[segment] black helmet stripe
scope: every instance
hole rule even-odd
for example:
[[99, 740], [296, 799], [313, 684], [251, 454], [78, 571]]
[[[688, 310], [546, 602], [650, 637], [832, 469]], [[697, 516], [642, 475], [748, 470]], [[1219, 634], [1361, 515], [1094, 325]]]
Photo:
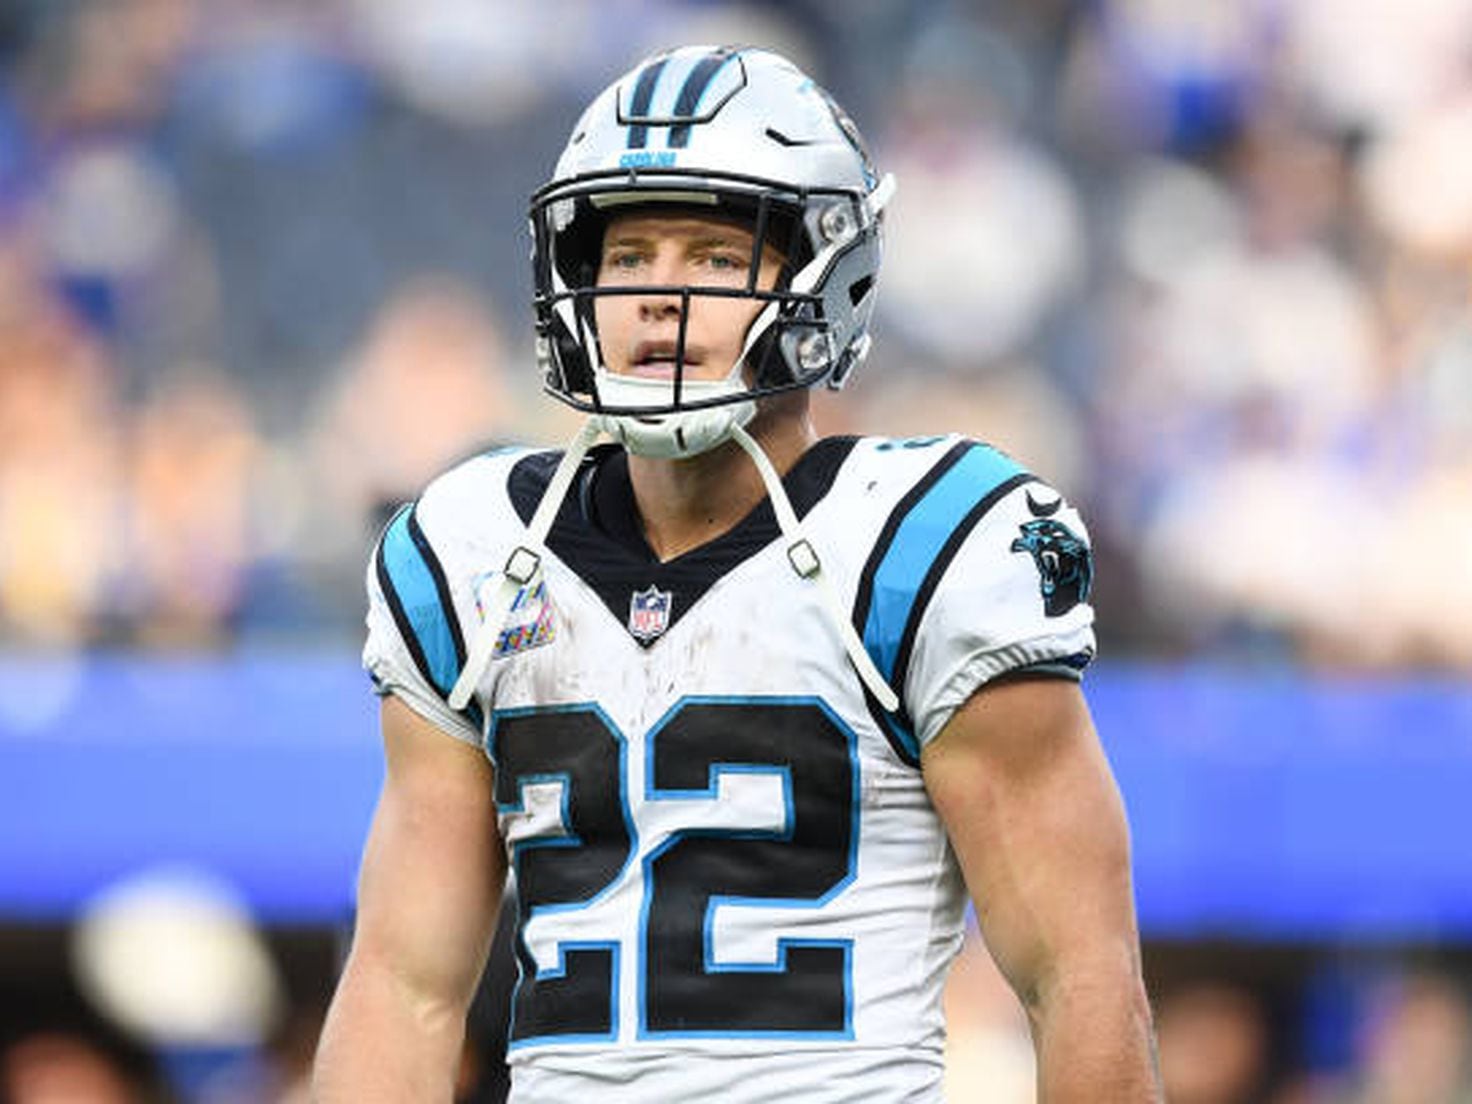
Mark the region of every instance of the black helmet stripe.
[[[645, 67], [637, 80], [632, 100], [627, 111], [628, 117], [633, 120], [647, 119], [649, 110], [659, 78], [668, 62], [668, 57], [661, 57]], [[641, 149], [646, 146], [648, 138], [648, 124], [639, 120], [630, 124], [627, 149]]]
[[[674, 118], [689, 120], [693, 118], [700, 100], [720, 70], [734, 54], [732, 50], [722, 49], [704, 57], [693, 67], [678, 95], [673, 114]], [[668, 141], [669, 148], [683, 148], [688, 146], [691, 134], [691, 122], [683, 122], [670, 129]]]

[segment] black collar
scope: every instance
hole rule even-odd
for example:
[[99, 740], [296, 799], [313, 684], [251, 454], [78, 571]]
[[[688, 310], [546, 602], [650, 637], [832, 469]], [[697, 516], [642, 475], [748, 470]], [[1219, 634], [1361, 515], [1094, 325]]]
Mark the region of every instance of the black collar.
[[[663, 629], [673, 625], [717, 580], [781, 535], [771, 501], [766, 497], [729, 531], [662, 564], [645, 540], [628, 471], [628, 456], [620, 445], [603, 445], [590, 450], [558, 514], [548, 538], [548, 547], [598, 593], [615, 618], [628, 627], [633, 595], [651, 589], [668, 597]], [[813, 444], [783, 478], [783, 485], [799, 519], [826, 495], [858, 438], [834, 436]], [[543, 452], [526, 457], [514, 466], [508, 478], [508, 492], [523, 523], [529, 522], [563, 453]]]

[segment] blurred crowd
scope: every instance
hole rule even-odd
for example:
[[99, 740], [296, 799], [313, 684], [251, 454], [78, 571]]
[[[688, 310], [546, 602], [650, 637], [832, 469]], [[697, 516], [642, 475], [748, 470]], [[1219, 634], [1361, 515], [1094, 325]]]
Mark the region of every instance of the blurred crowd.
[[901, 187], [893, 211], [876, 352], [857, 388], [819, 406], [828, 431], [967, 431], [1002, 445], [1069, 492], [1093, 525], [1105, 648], [1117, 654], [1230, 656], [1356, 670], [1466, 667], [1472, 652], [1472, 588], [1472, 6], [1465, 1], [897, 0], [713, 3], [694, 0], [555, 0], [554, 12], [511, 0], [15, 0], [0, 7], [0, 643], [21, 648], [113, 644], [202, 647], [241, 641], [356, 637], [363, 561], [386, 505], [411, 497], [437, 468], [492, 441], [558, 442], [572, 420], [539, 395], [530, 350], [524, 199], [545, 176], [581, 103], [640, 55], [674, 41], [753, 41], [785, 49], [847, 103]]
[[[1159, 1063], [1167, 1104], [1469, 1104], [1472, 1100], [1472, 1010], [1464, 983], [1449, 965], [1359, 954], [1310, 966], [1307, 975], [1295, 978], [1291, 967], [1244, 968], [1245, 960], [1272, 957], [1240, 947], [1220, 961], [1192, 952], [1184, 972], [1147, 967], [1156, 1019]], [[1032, 1104], [1034, 1064], [1024, 1014], [979, 942], [970, 942], [952, 973], [947, 993], [948, 1045], [946, 1084], [948, 1101], [984, 1100], [998, 1104]]]
[[[1217, 960], [1168, 948], [1146, 958], [1189, 963], [1184, 970], [1147, 966], [1157, 1024], [1159, 1062], [1168, 1104], [1472, 1104], [1472, 1016], [1466, 958], [1437, 960], [1363, 952], [1287, 966], [1269, 952], [1239, 947]], [[81, 990], [93, 1002], [67, 1017], [37, 1020], [18, 1031], [0, 1032], [0, 1099], [9, 1104], [306, 1104], [313, 1050], [326, 1004], [326, 991], [302, 994], [291, 1004], [279, 998], [285, 986], [269, 977], [276, 1000], [251, 1007], [250, 988], [200, 991], [134, 981], [134, 995], [100, 989], [81, 967]], [[950, 976], [946, 997], [948, 1032], [944, 1085], [946, 1101], [1034, 1104], [1034, 1061], [1024, 1012], [973, 932]], [[501, 1104], [508, 1085], [504, 1056], [505, 1013], [493, 1014], [488, 996], [507, 997], [491, 983], [473, 1009], [458, 1080], [457, 1104]], [[226, 955], [219, 940], [207, 952], [191, 954], [191, 963]]]

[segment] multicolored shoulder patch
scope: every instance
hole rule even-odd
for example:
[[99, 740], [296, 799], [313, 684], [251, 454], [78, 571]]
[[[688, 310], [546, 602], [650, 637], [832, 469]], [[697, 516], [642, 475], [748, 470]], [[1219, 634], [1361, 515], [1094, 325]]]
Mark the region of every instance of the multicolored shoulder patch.
[[[550, 643], [555, 637], [555, 610], [544, 578], [538, 578], [520, 589], [510, 608], [503, 628], [492, 652], [492, 659], [499, 659]], [[484, 619], [487, 602], [500, 582], [500, 572], [490, 572], [476, 578], [474, 589], [478, 613]]]

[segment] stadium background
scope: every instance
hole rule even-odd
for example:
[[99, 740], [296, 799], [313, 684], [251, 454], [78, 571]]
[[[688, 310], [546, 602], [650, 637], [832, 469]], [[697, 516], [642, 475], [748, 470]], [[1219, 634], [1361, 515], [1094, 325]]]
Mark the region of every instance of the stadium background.
[[[884, 271], [876, 351], [854, 390], [819, 402], [827, 431], [965, 431], [1002, 445], [1067, 491], [1091, 520], [1103, 657], [1088, 685], [1133, 819], [1147, 972], [1159, 1019], [1162, 1062], [1175, 1104], [1440, 1104], [1471, 1099], [1472, 813], [1472, 6], [1463, 0], [865, 0], [735, 4], [637, 0], [9, 0], [0, 7], [0, 1100], [296, 1101], [349, 916], [353, 867], [379, 776], [372, 700], [356, 667], [364, 561], [382, 516], [441, 466], [492, 441], [560, 442], [572, 422], [539, 394], [530, 361], [524, 208], [587, 97], [653, 47], [696, 41], [772, 44], [795, 56], [847, 105], [900, 185]], [[1028, 1054], [1015, 1004], [974, 945], [952, 978], [953, 1098], [1026, 1101]], [[467, 1087], [495, 1067], [468, 1053]]]

